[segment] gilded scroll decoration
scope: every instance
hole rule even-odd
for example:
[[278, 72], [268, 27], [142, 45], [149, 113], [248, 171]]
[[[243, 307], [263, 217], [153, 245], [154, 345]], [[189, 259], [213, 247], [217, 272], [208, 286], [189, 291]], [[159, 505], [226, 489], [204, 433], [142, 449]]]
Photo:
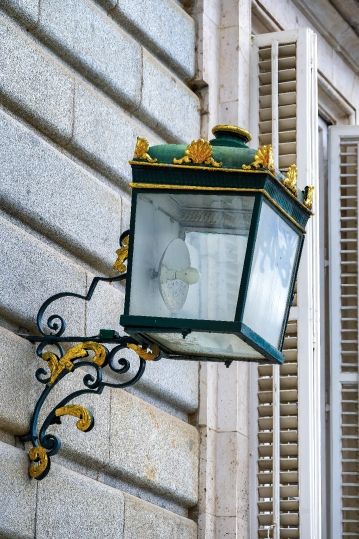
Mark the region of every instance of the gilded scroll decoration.
[[160, 354], [160, 350], [158, 346], [154, 344], [151, 344], [151, 351], [149, 352], [144, 348], [140, 347], [140, 346], [135, 344], [129, 343], [128, 345], [127, 343], [127, 348], [131, 349], [136, 352], [137, 355], [141, 358], [147, 361], [155, 360], [159, 355]]
[[305, 196], [303, 204], [309, 209], [312, 209], [314, 198], [314, 186], [312, 185], [308, 185], [310, 186], [306, 186], [304, 190], [304, 194]]
[[257, 151], [254, 157], [254, 161], [249, 165], [242, 165], [242, 169], [247, 170], [262, 168], [269, 169], [275, 176], [274, 157], [272, 147], [269, 143], [269, 145], [265, 145], [260, 147]]
[[48, 385], [52, 385], [57, 379], [64, 369], [71, 371], [74, 369], [73, 361], [81, 358], [88, 357], [88, 351], [92, 350], [95, 354], [92, 360], [95, 365], [102, 366], [106, 359], [106, 350], [104, 346], [95, 342], [87, 341], [79, 344], [73, 347], [65, 353], [63, 357], [59, 358], [54, 352], [46, 352], [42, 354], [42, 359], [48, 362], [49, 370], [50, 368], [51, 376]]
[[55, 410], [55, 416], [60, 417], [66, 415], [73, 416], [79, 418], [76, 424], [78, 429], [84, 432], [90, 431], [94, 424], [94, 420], [92, 414], [84, 407], [79, 405], [73, 404], [68, 404], [68, 405], [60, 407]]
[[46, 451], [43, 447], [39, 446], [35, 446], [30, 449], [29, 454], [30, 461], [39, 464], [31, 464], [29, 468], [29, 473], [30, 477], [40, 480], [44, 478], [47, 474], [49, 470], [50, 466], [50, 462]]
[[[118, 388], [126, 388], [136, 383], [142, 376], [145, 370], [146, 361], [160, 358], [160, 348], [154, 344], [149, 349], [138, 345], [131, 337], [116, 335], [108, 340], [114, 345], [110, 351], [101, 343], [94, 341], [84, 341], [75, 345], [60, 357], [53, 352], [43, 352], [44, 344], [54, 345], [50, 335], [48, 341], [40, 342], [37, 353], [47, 361], [50, 368], [50, 377], [43, 368], [38, 369], [36, 377], [45, 387], [36, 405], [31, 421], [29, 433], [20, 440], [24, 442], [31, 441], [33, 446], [28, 453], [31, 462], [29, 470], [30, 476], [40, 481], [46, 476], [50, 468], [50, 461], [52, 456], [57, 454], [61, 447], [61, 442], [57, 435], [46, 431], [53, 425], [59, 423], [62, 416], [72, 416], [78, 418], [76, 425], [78, 429], [84, 432], [90, 431], [94, 424], [94, 418], [88, 409], [82, 405], [69, 403], [83, 394], [93, 393], [98, 395], [102, 393], [105, 387]], [[41, 411], [46, 400], [52, 390], [68, 374], [84, 367], [82, 383], [84, 387], [66, 396], [49, 413], [39, 429], [38, 424]], [[116, 380], [112, 378], [108, 381], [103, 380], [102, 369], [106, 366], [118, 376], [130, 372], [132, 361], [119, 355], [125, 349], [132, 349], [138, 355], [139, 364], [135, 366], [135, 373], [125, 380]], [[94, 352], [93, 358], [89, 357], [88, 351]]]
[[288, 169], [284, 179], [282, 181], [283, 185], [289, 190], [297, 197], [298, 195], [297, 186], [297, 182], [298, 170], [296, 165], [292, 164]]
[[148, 141], [144, 138], [138, 136], [137, 139], [136, 145], [133, 158], [149, 162], [149, 163], [153, 163], [157, 162], [157, 158], [151, 158], [149, 154], [147, 153], [149, 149], [149, 145]]
[[113, 266], [114, 269], [120, 273], [124, 273], [126, 270], [126, 266], [123, 262], [128, 259], [129, 239], [129, 234], [125, 236], [124, 236], [121, 243], [122, 245], [116, 252], [117, 256], [117, 260], [115, 262]]
[[197, 140], [193, 140], [187, 147], [185, 151], [185, 156], [179, 159], [173, 158], [173, 164], [178, 164], [180, 165], [184, 163], [188, 164], [189, 163], [210, 165], [216, 168], [222, 167], [222, 163], [214, 160], [212, 156], [212, 152], [213, 150], [211, 144], [203, 139], [199, 139]]

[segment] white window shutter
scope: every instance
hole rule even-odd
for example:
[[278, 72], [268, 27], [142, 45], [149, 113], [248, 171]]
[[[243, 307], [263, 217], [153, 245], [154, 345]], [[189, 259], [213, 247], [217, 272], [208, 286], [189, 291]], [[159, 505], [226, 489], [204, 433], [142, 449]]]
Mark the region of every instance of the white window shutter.
[[330, 421], [331, 433], [331, 536], [336, 539], [359, 537], [359, 462], [358, 409], [358, 172], [359, 126], [340, 126], [330, 128], [329, 179], [329, 228], [330, 250], [330, 304], [331, 370]]
[[[282, 366], [261, 365], [252, 367], [251, 428], [251, 470], [253, 494], [251, 505], [251, 539], [260, 537], [320, 539], [320, 377], [319, 322], [319, 259], [313, 254], [319, 252], [318, 218], [318, 201], [316, 196], [314, 212], [317, 216], [310, 220], [298, 276], [296, 297], [292, 307], [283, 349], [286, 359]], [[291, 164], [298, 164], [298, 185], [301, 189], [310, 184], [316, 185], [318, 176], [318, 151], [317, 147], [318, 127], [316, 36], [309, 28], [253, 36], [251, 86], [251, 121], [250, 130], [253, 136], [252, 148], [272, 143], [276, 166], [285, 172]]]

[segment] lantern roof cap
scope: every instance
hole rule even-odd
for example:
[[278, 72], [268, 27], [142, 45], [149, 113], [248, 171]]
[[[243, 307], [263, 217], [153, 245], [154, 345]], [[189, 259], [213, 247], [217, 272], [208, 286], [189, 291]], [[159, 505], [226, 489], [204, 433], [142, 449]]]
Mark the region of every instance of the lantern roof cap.
[[203, 170], [214, 171], [220, 170], [239, 173], [254, 172], [263, 172], [272, 176], [293, 196], [309, 210], [311, 209], [313, 200], [313, 186], [308, 186], [303, 192], [297, 188], [297, 168], [295, 164], [290, 165], [285, 174], [274, 166], [274, 155], [270, 144], [261, 146], [258, 150], [250, 148], [246, 145], [252, 138], [251, 134], [243, 128], [232, 125], [215, 125], [212, 130], [215, 138], [208, 141], [201, 138], [194, 140], [189, 144], [165, 144], [150, 146], [145, 138], [138, 137], [133, 159], [129, 161], [131, 165], [146, 165], [187, 168], [197, 167]]

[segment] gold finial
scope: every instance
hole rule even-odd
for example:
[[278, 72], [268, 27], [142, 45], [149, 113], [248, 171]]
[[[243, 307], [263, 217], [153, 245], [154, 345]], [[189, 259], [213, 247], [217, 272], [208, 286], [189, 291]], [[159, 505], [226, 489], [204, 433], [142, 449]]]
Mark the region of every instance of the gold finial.
[[233, 133], [238, 134], [246, 138], [248, 142], [252, 140], [252, 135], [246, 130], [237, 126], [220, 124], [212, 128], [212, 133], [214, 134], [217, 132], [221, 132], [221, 131], [225, 132], [229, 132]]
[[308, 186], [306, 186], [304, 190], [304, 194], [305, 198], [303, 203], [308, 209], [312, 209], [314, 196], [314, 186], [312, 185]]
[[212, 157], [212, 147], [210, 143], [202, 139], [198, 139], [191, 142], [187, 147], [185, 151], [185, 156], [180, 159], [173, 159], [173, 163], [176, 164], [190, 163], [199, 164], [212, 165], [213, 167], [220, 168], [223, 164], [220, 162], [216, 162]]
[[254, 161], [249, 165], [242, 165], [242, 169], [247, 170], [254, 168], [256, 169], [261, 168], [268, 168], [275, 176], [274, 159], [272, 148], [272, 145], [264, 145], [259, 148], [256, 153], [254, 157]]
[[157, 162], [157, 158], [152, 158], [148, 155], [149, 145], [148, 141], [144, 138], [138, 136], [133, 158], [135, 159], [144, 160], [150, 163], [154, 163]]
[[297, 182], [298, 170], [296, 164], [291, 164], [286, 174], [284, 179], [282, 181], [283, 185], [288, 189], [297, 197], [298, 193], [297, 188]]

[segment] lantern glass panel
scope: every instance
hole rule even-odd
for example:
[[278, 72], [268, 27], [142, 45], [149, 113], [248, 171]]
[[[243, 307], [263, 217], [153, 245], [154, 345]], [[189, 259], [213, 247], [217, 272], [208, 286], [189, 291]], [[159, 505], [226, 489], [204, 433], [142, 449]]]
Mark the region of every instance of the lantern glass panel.
[[282, 334], [284, 319], [292, 285], [294, 267], [300, 243], [299, 233], [286, 223], [281, 216], [263, 200], [260, 217], [244, 312], [243, 321], [250, 329], [254, 331], [277, 349], [280, 345]]
[[254, 202], [254, 196], [237, 196], [214, 193], [194, 193], [168, 192], [164, 193], [142, 192], [137, 194], [129, 310], [129, 315], [188, 319], [234, 321]]
[[240, 357], [248, 359], [264, 359], [264, 356], [244, 342], [237, 336], [233, 334], [201, 332], [192, 332], [184, 338], [181, 334], [169, 333], [146, 333], [145, 336], [174, 353], [188, 354], [190, 356], [204, 356], [211, 358], [231, 359]]

